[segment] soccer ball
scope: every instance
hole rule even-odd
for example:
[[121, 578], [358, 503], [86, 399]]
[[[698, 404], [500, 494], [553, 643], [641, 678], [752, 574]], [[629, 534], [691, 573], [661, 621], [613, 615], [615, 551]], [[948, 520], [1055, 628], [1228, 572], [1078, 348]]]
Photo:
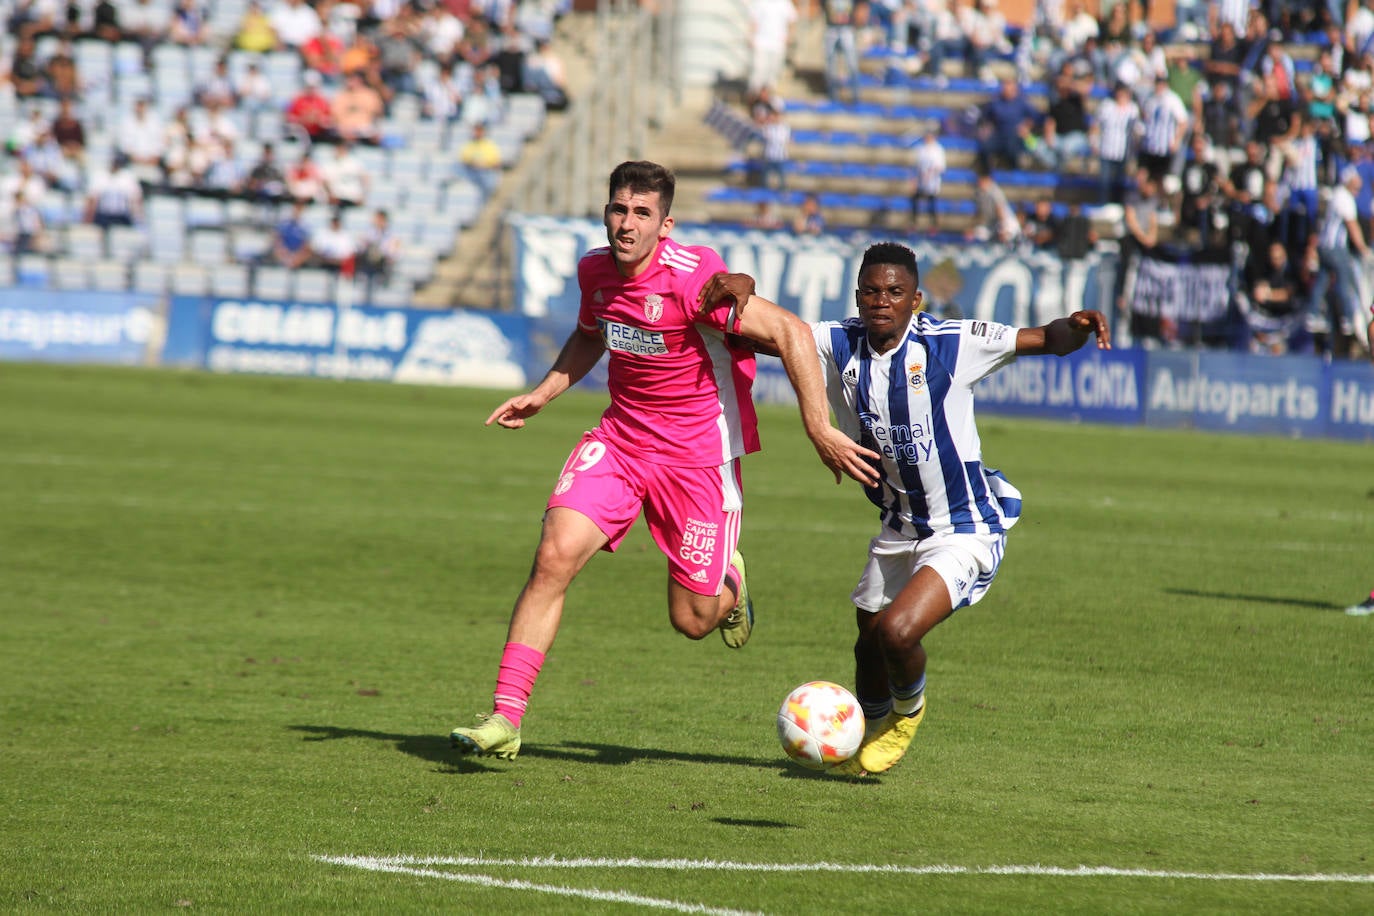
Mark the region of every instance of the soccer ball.
[[850, 758], [857, 752], [865, 732], [865, 722], [861, 707], [852, 693], [838, 683], [817, 680], [802, 684], [790, 692], [784, 700], [777, 714], [777, 727], [780, 743], [789, 758], [807, 769], [825, 770]]

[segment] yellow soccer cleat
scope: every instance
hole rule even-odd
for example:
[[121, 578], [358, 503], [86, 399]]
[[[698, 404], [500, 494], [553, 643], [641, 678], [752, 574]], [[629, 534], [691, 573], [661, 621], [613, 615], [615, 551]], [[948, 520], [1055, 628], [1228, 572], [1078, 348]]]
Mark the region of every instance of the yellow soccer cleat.
[[924, 717], [927, 706], [924, 701], [921, 708], [914, 716], [905, 716], [891, 711], [870, 735], [866, 737], [858, 752], [848, 760], [831, 768], [831, 772], [838, 775], [859, 776], [884, 772], [896, 765], [903, 757]]
[[493, 713], [489, 715], [479, 714], [475, 725], [471, 727], [457, 727], [451, 733], [452, 746], [462, 754], [475, 754], [481, 756], [493, 756], [504, 759], [516, 758], [521, 745], [520, 730], [501, 714]]
[[718, 626], [725, 644], [731, 648], [740, 648], [749, 640], [754, 622], [754, 614], [753, 603], [746, 583], [744, 558], [737, 549], [732, 556], [731, 566], [737, 573], [738, 591], [736, 605]]

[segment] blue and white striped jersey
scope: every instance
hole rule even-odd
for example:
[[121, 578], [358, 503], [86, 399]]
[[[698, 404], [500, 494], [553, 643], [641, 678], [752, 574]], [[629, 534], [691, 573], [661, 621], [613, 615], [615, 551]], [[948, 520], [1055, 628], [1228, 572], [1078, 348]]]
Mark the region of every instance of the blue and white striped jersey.
[[902, 344], [882, 355], [871, 351], [860, 318], [812, 325], [825, 377], [829, 401], [840, 429], [856, 441], [882, 455], [880, 484], [866, 489], [866, 496], [880, 509], [883, 527], [908, 538], [923, 539], [938, 533], [1002, 533], [1019, 519], [1021, 495], [998, 471], [984, 466], [974, 416], [973, 384], [1015, 359], [1016, 328], [994, 322], [936, 319], [923, 312], [915, 314]]

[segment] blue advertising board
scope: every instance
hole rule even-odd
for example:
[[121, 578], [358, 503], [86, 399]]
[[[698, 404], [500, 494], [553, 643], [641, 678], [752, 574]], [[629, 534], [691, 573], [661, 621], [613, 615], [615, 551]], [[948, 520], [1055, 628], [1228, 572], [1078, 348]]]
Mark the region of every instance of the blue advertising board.
[[1152, 351], [1147, 359], [1145, 424], [1162, 427], [1192, 427], [1210, 430], [1284, 435], [1321, 436], [1327, 431], [1322, 405], [1327, 382], [1322, 361], [1308, 357], [1268, 357], [1200, 351]]
[[1331, 363], [1326, 369], [1329, 380], [1324, 415], [1326, 422], [1326, 434], [1334, 438], [1374, 441], [1374, 363], [1363, 361]]
[[158, 297], [127, 293], [9, 289], [0, 294], [0, 359], [78, 363], [88, 362], [131, 365], [146, 362], [160, 334], [161, 306]]
[[519, 388], [526, 385], [530, 333], [525, 316], [479, 312], [360, 307], [339, 309], [336, 305], [191, 297], [172, 297], [163, 362], [233, 373], [279, 374], [426, 384]]

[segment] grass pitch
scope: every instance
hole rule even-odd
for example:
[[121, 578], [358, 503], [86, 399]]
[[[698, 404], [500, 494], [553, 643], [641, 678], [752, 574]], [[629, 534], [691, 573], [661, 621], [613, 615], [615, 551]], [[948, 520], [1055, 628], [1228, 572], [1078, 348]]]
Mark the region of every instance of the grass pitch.
[[562, 631], [534, 693], [521, 757], [512, 763], [456, 759], [446, 733], [488, 704], [510, 605], [527, 571], [546, 492], [578, 433], [594, 423], [602, 398], [571, 392], [519, 433], [481, 427], [501, 393], [15, 364], [0, 367], [0, 909], [627, 913], [652, 907], [687, 912], [1372, 912], [1374, 901], [1374, 622], [1339, 613], [1374, 582], [1374, 467], [1369, 446], [982, 419], [985, 456], [1024, 492], [1025, 508], [992, 593], [928, 638], [930, 712], [906, 761], [885, 777], [850, 781], [806, 772], [784, 760], [772, 719], [785, 692], [808, 678], [851, 681], [851, 590], [877, 519], [853, 484], [832, 485], [788, 409], [763, 410], [765, 452], [747, 459], [744, 537], [759, 617], [754, 640], [741, 652], [678, 637], [666, 623], [664, 565], [641, 525], [616, 557], [598, 556], [571, 590]]

